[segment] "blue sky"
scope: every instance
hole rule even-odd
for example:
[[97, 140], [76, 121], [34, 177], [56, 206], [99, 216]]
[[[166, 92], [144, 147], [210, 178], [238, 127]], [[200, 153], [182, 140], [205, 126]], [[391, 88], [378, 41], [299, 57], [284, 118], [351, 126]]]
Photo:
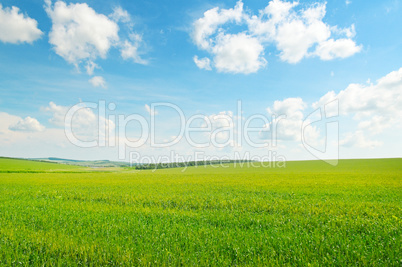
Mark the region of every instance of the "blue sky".
[[[401, 130], [402, 90], [402, 1], [298, 1], [185, 1], [20, 1], [0, 1], [0, 156], [47, 157], [52, 156], [83, 159], [95, 159], [128, 160], [128, 151], [138, 151], [144, 155], [166, 155], [173, 151], [186, 156], [200, 150], [181, 140], [178, 144], [164, 148], [155, 148], [147, 142], [139, 148], [128, 148], [124, 158], [119, 158], [116, 147], [80, 148], [66, 138], [64, 117], [68, 108], [82, 102], [99, 103], [100, 99], [116, 105], [115, 111], [107, 110], [107, 116], [138, 114], [150, 121], [147, 105], [158, 102], [169, 102], [180, 108], [188, 118], [199, 113], [210, 119], [214, 130], [225, 124], [222, 120], [236, 118], [238, 101], [242, 102], [241, 122], [255, 114], [261, 114], [272, 120], [272, 115], [286, 115], [285, 119], [278, 123], [277, 145], [259, 149], [231, 142], [223, 148], [211, 147], [200, 149], [206, 154], [233, 157], [234, 152], [264, 155], [271, 150], [287, 159], [305, 159], [322, 157], [309, 153], [301, 141], [301, 128], [309, 113], [336, 99], [339, 103], [337, 120], [339, 131], [336, 145], [340, 152], [323, 157], [353, 158], [360, 157], [400, 157], [402, 145], [398, 134]], [[102, 137], [93, 136], [101, 119], [97, 109], [87, 107], [73, 122], [75, 134], [82, 140], [91, 140]], [[174, 139], [180, 128], [176, 114], [166, 107], [156, 111], [158, 138], [162, 140]], [[325, 123], [310, 126], [308, 143], [315, 147], [325, 144]], [[133, 122], [124, 130], [133, 138], [141, 134], [137, 123]], [[267, 123], [255, 120], [251, 123], [256, 127], [270, 127], [272, 135], [274, 120]], [[252, 137], [264, 143], [264, 129]], [[112, 121], [107, 127], [119, 128], [118, 121]], [[227, 133], [221, 132], [222, 144], [228, 137]], [[210, 133], [198, 138], [218, 138]]]

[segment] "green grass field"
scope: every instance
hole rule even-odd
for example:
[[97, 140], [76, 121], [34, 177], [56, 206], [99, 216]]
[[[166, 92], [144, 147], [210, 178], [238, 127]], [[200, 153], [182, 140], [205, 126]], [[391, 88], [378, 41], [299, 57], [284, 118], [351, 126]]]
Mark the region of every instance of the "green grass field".
[[[118, 172], [84, 172], [0, 173], [0, 265], [60, 265], [64, 266], [93, 265], [210, 265], [218, 266], [251, 265], [269, 266], [274, 265], [334, 265], [338, 266], [359, 265], [373, 265], [402, 266], [402, 159], [374, 159], [370, 160], [341, 160], [336, 168], [319, 161], [287, 162], [286, 168], [268, 168], [254, 163], [254, 167], [228, 165], [218, 168], [214, 166], [183, 169], [174, 169], [131, 171], [124, 169]], [[79, 168], [65, 165], [0, 159], [0, 170], [49, 170]]]
[[8, 172], [12, 173], [23, 172], [36, 172], [67, 171], [72, 171], [79, 170], [81, 167], [71, 165], [59, 164], [52, 163], [21, 159], [5, 158], [0, 157], [0, 173], [4, 173]]

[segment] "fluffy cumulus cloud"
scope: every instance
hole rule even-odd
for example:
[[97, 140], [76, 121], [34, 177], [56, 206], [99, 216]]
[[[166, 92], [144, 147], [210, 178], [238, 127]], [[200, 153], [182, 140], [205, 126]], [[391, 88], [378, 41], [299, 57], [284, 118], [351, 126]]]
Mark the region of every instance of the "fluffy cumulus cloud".
[[[194, 41], [199, 48], [208, 52], [213, 56], [213, 64], [216, 69], [221, 72], [244, 73], [250, 73], [255, 72], [267, 63], [263, 57], [263, 47], [258, 39], [246, 33], [242, 32], [235, 34], [231, 34], [224, 32], [221, 26], [228, 23], [242, 24], [245, 18], [245, 14], [243, 8], [243, 4], [240, 0], [233, 9], [224, 9], [214, 8], [205, 12], [203, 17], [197, 20], [194, 24], [194, 30], [192, 36]], [[195, 60], [198, 56], [193, 58], [199, 68], [205, 68], [206, 64], [200, 64], [200, 62]], [[202, 62], [210, 62], [210, 58], [204, 58]]]
[[[106, 58], [110, 49], [114, 47], [120, 49], [123, 60], [132, 59], [135, 63], [146, 64], [146, 61], [140, 57], [139, 48], [142, 44], [141, 36], [133, 32], [131, 20], [130, 16], [127, 11], [119, 7], [114, 8], [113, 13], [108, 16], [98, 13], [85, 3], [73, 3], [67, 4], [62, 1], [58, 1], [53, 4], [50, 0], [45, 0], [46, 4], [46, 11], [52, 22], [52, 27], [49, 36], [49, 41], [53, 46], [55, 52], [69, 63], [75, 65], [78, 69], [80, 64], [84, 64], [86, 70], [89, 75], [93, 75], [94, 70], [100, 67], [94, 62], [98, 58]], [[120, 27], [118, 23], [125, 23], [129, 29], [129, 33], [125, 37], [119, 36]], [[95, 76], [95, 81], [100, 81]]]
[[[231, 111], [223, 111], [216, 114], [210, 115], [204, 120], [211, 124], [212, 131], [207, 135], [214, 145], [215, 143], [217, 147], [227, 144], [233, 146], [233, 136], [235, 128], [235, 117]], [[205, 124], [202, 126], [206, 126]]]
[[243, 18], [243, 2], [238, 2], [234, 8], [230, 9], [220, 9], [216, 7], [205, 12], [203, 17], [195, 21], [194, 25], [193, 38], [196, 44], [201, 48], [205, 50], [210, 49], [214, 44], [214, 40], [210, 37], [220, 28], [218, 27], [228, 22], [235, 22], [239, 24]]
[[38, 24], [36, 20], [29, 17], [21, 13], [20, 12], [19, 8], [14, 6], [10, 8], [5, 7], [4, 10], [0, 2], [0, 41], [7, 43], [21, 43], [25, 42], [30, 43], [40, 38], [43, 33], [38, 28]]
[[217, 39], [218, 41], [212, 50], [214, 55], [214, 65], [218, 71], [236, 73], [244, 73], [246, 74], [255, 72], [266, 64], [266, 60], [262, 57], [264, 48], [263, 47], [257, 38], [248, 35], [244, 33], [234, 34], [222, 34], [224, 33], [218, 35]]
[[53, 23], [51, 31], [49, 34], [49, 41], [54, 47], [55, 52], [71, 64], [78, 64], [84, 60], [93, 60], [99, 57], [105, 58], [111, 46], [117, 43], [119, 39], [118, 33], [119, 29], [118, 24], [102, 14], [98, 14], [90, 7], [85, 3], [79, 3], [75, 4], [71, 3], [67, 5], [66, 2], [58, 1], [52, 6], [50, 0], [46, 0], [47, 6], [46, 10]]
[[98, 65], [92, 61], [88, 61], [86, 66], [85, 67], [86, 71], [88, 75], [93, 75], [95, 69], [101, 68], [98, 66], [100, 65]]
[[[66, 106], [64, 106], [58, 105], [53, 102], [50, 102], [48, 107], [44, 108], [44, 110], [51, 113], [53, 117], [49, 119], [49, 122], [55, 125], [55, 126], [64, 127], [65, 125], [65, 118], [70, 108]], [[73, 120], [78, 129], [78, 127], [84, 128], [95, 123], [97, 119], [97, 117], [91, 108], [82, 108], [74, 114]]]
[[340, 146], [349, 147], [368, 148], [372, 148], [380, 146], [384, 143], [374, 140], [370, 140], [366, 137], [362, 131], [359, 130], [353, 133], [347, 133], [344, 137], [344, 138], [339, 141]]
[[[2, 149], [3, 156], [20, 157], [48, 157], [51, 155], [66, 158], [76, 157], [78, 155], [85, 158], [92, 154], [92, 158], [97, 159], [101, 153], [105, 153], [101, 156], [107, 158], [113, 151], [112, 155], [117, 155], [117, 151], [112, 148], [99, 149], [99, 146], [92, 149], [83, 151], [77, 144], [69, 139], [64, 128], [64, 116], [70, 107], [60, 106], [52, 103], [47, 108], [43, 108], [42, 111], [54, 114], [52, 122], [59, 124], [57, 125], [53, 124], [46, 128], [35, 122], [36, 120], [30, 117], [24, 118], [3, 112], [0, 112], [0, 146]], [[103, 140], [114, 140], [114, 137], [107, 136], [97, 133], [97, 121], [104, 123], [113, 130], [114, 124], [96, 114], [96, 110], [83, 108], [78, 111], [73, 118], [72, 127], [73, 136], [79, 140], [85, 142], [89, 142], [98, 141], [98, 145]]]
[[378, 80], [376, 84], [351, 84], [345, 89], [337, 93], [331, 91], [324, 95], [320, 100], [313, 104], [313, 107], [318, 107], [334, 99], [339, 99], [340, 115], [351, 115], [357, 123], [358, 130], [366, 132], [370, 134], [378, 134], [390, 127], [396, 125], [401, 125], [402, 121], [402, 96], [402, 68], [390, 73]]
[[20, 119], [17, 123], [14, 124], [9, 126], [9, 129], [13, 131], [32, 132], [39, 132], [44, 130], [45, 128], [44, 126], [40, 124], [38, 120], [29, 116], [24, 119]]
[[[286, 3], [279, 1], [272, 1], [264, 11], [264, 16], [251, 18], [252, 24], [252, 31], [257, 34], [261, 34], [262, 38], [265, 40], [274, 42], [280, 52], [280, 58], [284, 61], [291, 63], [297, 63], [304, 57], [308, 55], [309, 50], [314, 44], [322, 42], [329, 38], [330, 34], [329, 28], [322, 20], [325, 14], [325, 4], [317, 4], [298, 13], [293, 10], [297, 3]], [[268, 27], [264, 28], [264, 23], [273, 27]]]
[[344, 58], [349, 57], [358, 52], [361, 50], [361, 46], [356, 46], [355, 42], [350, 39], [339, 39], [337, 40], [331, 39], [328, 40], [323, 42], [318, 45], [316, 49], [315, 54], [321, 58], [323, 60], [331, 60], [335, 58]]
[[305, 119], [304, 112], [308, 105], [300, 98], [288, 98], [281, 101], [275, 101], [272, 107], [267, 108], [267, 112], [272, 116], [272, 120], [270, 124], [265, 126], [277, 135], [274, 137], [279, 140], [287, 140], [300, 141], [302, 137], [302, 134], [304, 134], [305, 139], [310, 140], [317, 139], [319, 136], [319, 132], [316, 127], [309, 126], [304, 133], [302, 133], [302, 126]]
[[[84, 105], [78, 108], [71, 113], [71, 117], [68, 117], [69, 112], [71, 109], [71, 107], [58, 105], [53, 102], [49, 102], [49, 106], [41, 109], [44, 111], [51, 114], [53, 116], [48, 121], [55, 126], [65, 128], [70, 124], [72, 133], [80, 139], [85, 141], [86, 140], [93, 140], [99, 138], [99, 140], [106, 140], [107, 136], [106, 135], [109, 131], [115, 129], [115, 123], [98, 114], [93, 111], [97, 111]], [[105, 127], [105, 131], [99, 131], [99, 127]]]
[[92, 86], [97, 87], [107, 88], [106, 82], [104, 78], [101, 76], [96, 76], [92, 77], [89, 81], [92, 85]]
[[[325, 111], [326, 119], [330, 119], [339, 116], [345, 118], [349, 117], [355, 121], [355, 130], [346, 132], [340, 127], [340, 136], [339, 145], [346, 147], [371, 148], [377, 147], [383, 145], [383, 140], [378, 140], [381, 133], [388, 129], [400, 130], [402, 123], [402, 68], [394, 71], [381, 78], [374, 84], [351, 84], [345, 89], [338, 92], [330, 91], [309, 107], [301, 98], [289, 98], [282, 100], [275, 101], [272, 107], [267, 108], [268, 114], [273, 115], [272, 120], [269, 124], [265, 126], [269, 131], [276, 133], [277, 140], [300, 141], [302, 136], [306, 142], [311, 143], [317, 142], [322, 143], [320, 132], [320, 125], [314, 124], [309, 120], [315, 121], [315, 117], [305, 116], [309, 114], [314, 115], [316, 111]], [[268, 138], [263, 131], [261, 133], [261, 138]], [[325, 127], [326, 121], [317, 120]], [[306, 124], [306, 128], [302, 129]]]
[[120, 22], [118, 21], [126, 22], [126, 23], [131, 21], [131, 18], [128, 12], [120, 7], [120, 6], [113, 8], [113, 13], [110, 15], [109, 16], [113, 21]]
[[[326, 120], [340, 116], [344, 118], [351, 117], [355, 122], [355, 129], [352, 127], [346, 132], [340, 127], [339, 145], [346, 147], [371, 148], [377, 147], [383, 145], [383, 140], [379, 140], [381, 134], [387, 129], [392, 128], [396, 130], [400, 130], [402, 123], [402, 78], [402, 68], [394, 71], [381, 78], [374, 84], [351, 84], [345, 89], [338, 92], [330, 91], [309, 107], [301, 98], [289, 98], [279, 101], [275, 101], [272, 107], [267, 108], [268, 114], [273, 115], [272, 120], [269, 124], [264, 126], [270, 131], [276, 133], [277, 140], [290, 141], [300, 141], [302, 136], [306, 142], [310, 144], [314, 143], [321, 144], [323, 140], [320, 134], [320, 126], [325, 126], [326, 121], [318, 120], [316, 125], [315, 116], [306, 116], [307, 114], [314, 115], [316, 111], [325, 111]], [[268, 137], [262, 130], [261, 137], [267, 139]]]
[[50, 102], [48, 107], [42, 108], [43, 111], [52, 113], [53, 116], [49, 120], [50, 123], [54, 125], [64, 127], [65, 115], [67, 113], [68, 109], [68, 107], [56, 105], [54, 102]]
[[[54, 136], [52, 132], [50, 135], [46, 134], [52, 131], [39, 123], [36, 119], [29, 116], [25, 118], [3, 112], [0, 112], [0, 146], [5, 149], [1, 152], [7, 152], [7, 154], [13, 155], [18, 149], [21, 157], [27, 157], [26, 155], [33, 151], [32, 147], [37, 147], [36, 152], [40, 150], [46, 142], [50, 142], [54, 140]], [[42, 138], [38, 141], [38, 137], [42, 137], [46, 135], [46, 138]], [[10, 149], [6, 149], [7, 146]], [[39, 146], [36, 144], [40, 144]]]
[[130, 34], [129, 39], [130, 40], [126, 40], [122, 43], [120, 51], [122, 58], [126, 60], [131, 60], [136, 63], [142, 64], [146, 64], [149, 62], [141, 57], [141, 53], [139, 51], [139, 47], [141, 46], [142, 40], [142, 36], [138, 34]]
[[194, 56], [193, 59], [198, 68], [208, 70], [212, 70], [211, 65], [210, 59], [205, 57], [206, 58], [203, 58], [199, 59], [198, 56]]
[[[204, 16], [195, 21], [192, 37], [199, 49], [207, 51], [211, 55], [213, 64], [217, 71], [235, 73], [253, 73], [265, 66], [267, 62], [264, 56], [264, 51], [267, 46], [275, 45], [283, 62], [296, 63], [307, 57], [318, 57], [323, 60], [329, 60], [337, 58], [345, 58], [361, 51], [361, 46], [357, 45], [352, 39], [355, 33], [354, 25], [344, 29], [326, 24], [323, 20], [326, 13], [326, 3], [315, 3], [304, 9], [297, 9], [298, 2], [287, 2], [279, 0], [273, 0], [263, 9], [258, 11], [258, 15], [253, 15], [243, 9], [243, 4], [240, 0], [233, 9], [224, 9], [214, 8], [205, 12]], [[231, 33], [232, 28], [241, 29]], [[199, 64], [195, 61], [198, 67], [203, 68]]]

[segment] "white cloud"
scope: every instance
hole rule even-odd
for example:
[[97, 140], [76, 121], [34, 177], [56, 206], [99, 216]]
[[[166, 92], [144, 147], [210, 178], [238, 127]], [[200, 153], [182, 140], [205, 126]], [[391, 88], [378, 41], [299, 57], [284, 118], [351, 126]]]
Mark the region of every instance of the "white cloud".
[[356, 36], [356, 34], [355, 25], [353, 24], [349, 27], [344, 28], [340, 28], [337, 26], [332, 26], [331, 28], [331, 32], [334, 34], [341, 36], [343, 35], [347, 37], [348, 38], [352, 38]]
[[276, 27], [276, 34], [268, 33], [273, 36], [277, 47], [280, 52], [280, 58], [284, 61], [291, 63], [296, 63], [298, 62], [309, 54], [309, 50], [314, 44], [322, 42], [329, 38], [331, 33], [329, 28], [322, 20], [325, 15], [325, 4], [316, 4], [316, 5], [305, 10], [298, 14], [294, 12], [289, 12], [284, 20], [278, 23]]
[[119, 6], [114, 8], [113, 9], [113, 13], [110, 15], [109, 16], [113, 21], [117, 22], [121, 21], [127, 23], [131, 21], [131, 18], [129, 14], [126, 10], [122, 9], [123, 8]]
[[[92, 140], [98, 137], [99, 131], [98, 131], [100, 123], [106, 125], [106, 132], [108, 132], [108, 129], [114, 129], [116, 124], [112, 121], [105, 118], [93, 112], [95, 110], [88, 107], [84, 107], [76, 111], [73, 115], [71, 119], [72, 132], [78, 136], [84, 139]], [[56, 126], [65, 128], [66, 122], [65, 118], [67, 113], [71, 107], [58, 105], [53, 102], [50, 102], [48, 107], [41, 109], [52, 114], [52, 118], [49, 119], [49, 122]], [[100, 138], [107, 138], [104, 136], [100, 136]]]
[[102, 14], [97, 13], [90, 7], [86, 3], [68, 4], [62, 1], [57, 1], [53, 6], [50, 0], [46, 0], [46, 11], [53, 22], [52, 29], [49, 35], [49, 41], [54, 47], [55, 52], [62, 57], [68, 62], [75, 65], [78, 68], [81, 63], [86, 63], [85, 67], [88, 74], [92, 75], [95, 69], [100, 67], [94, 61], [99, 57], [106, 58], [109, 50], [113, 47], [120, 48], [122, 58], [126, 60], [131, 58], [135, 63], [144, 64], [148, 62], [140, 57], [139, 48], [142, 44], [142, 39], [141, 35], [134, 33], [129, 34], [129, 38], [123, 41], [120, 40], [119, 34], [119, 27], [117, 23], [122, 22], [127, 24], [131, 33], [132, 25], [130, 16], [127, 11], [119, 7], [115, 7], [113, 13], [108, 17]]
[[268, 113], [278, 115], [286, 115], [286, 116], [294, 118], [299, 119], [303, 117], [303, 113], [302, 112], [306, 107], [307, 106], [301, 98], [288, 98], [281, 101], [275, 101], [273, 107], [271, 108], [267, 108]]
[[2, 123], [0, 125], [0, 137], [3, 137], [5, 133], [10, 131], [9, 127], [18, 123], [18, 121], [23, 120], [20, 117], [12, 115], [9, 114], [4, 112], [0, 112], [0, 118]]
[[380, 133], [385, 129], [395, 125], [401, 125], [402, 121], [402, 97], [402, 68], [390, 73], [378, 80], [376, 84], [350, 84], [346, 89], [341, 91], [337, 94], [332, 91], [323, 96], [320, 100], [313, 104], [313, 107], [317, 107], [338, 98], [339, 102], [340, 113], [344, 115], [352, 115], [354, 119], [359, 122], [358, 129], [369, 131], [369, 133], [376, 134]]
[[[52, 156], [64, 158], [77, 158], [81, 159], [90, 158], [95, 159], [112, 157], [119, 153], [114, 147], [96, 147], [92, 149], [83, 149], [71, 143], [67, 137], [64, 129], [58, 128], [45, 128], [41, 131], [14, 131], [9, 129], [23, 119], [20, 117], [2, 112], [0, 112], [0, 142], [1, 152], [3, 156], [18, 157], [47, 157]], [[110, 138], [105, 139], [102, 134], [98, 140], [98, 133], [95, 133], [97, 125], [94, 124], [86, 129], [82, 128], [82, 125], [78, 125], [73, 120], [73, 134], [80, 140], [86, 141], [99, 140], [106, 140]], [[112, 123], [107, 126], [115, 127]], [[63, 107], [65, 110], [69, 107]], [[102, 117], [99, 120], [104, 121]], [[88, 130], [85, 134], [84, 130]]]
[[95, 69], [101, 68], [98, 66], [100, 65], [98, 65], [92, 61], [88, 61], [86, 66], [85, 67], [88, 75], [93, 75]]
[[[130, 16], [127, 11], [120, 7], [116, 7], [111, 15], [108, 16], [98, 13], [85, 3], [73, 3], [67, 4], [62, 1], [58, 1], [52, 4], [51, 0], [45, 0], [46, 4], [46, 11], [52, 22], [52, 28], [49, 34], [49, 43], [53, 45], [55, 52], [69, 63], [75, 65], [78, 69], [83, 63], [88, 75], [93, 75], [95, 69], [100, 68], [94, 61], [98, 58], [106, 58], [109, 51], [113, 46], [120, 49], [122, 58], [126, 60], [131, 58], [135, 63], [144, 64], [148, 62], [140, 57], [139, 48], [143, 43], [141, 35], [132, 32], [132, 25]], [[119, 36], [119, 21], [127, 24], [129, 33], [127, 39], [123, 40]], [[93, 80], [99, 82], [99, 78]]]
[[[95, 124], [97, 120], [97, 116], [94, 113], [90, 108], [82, 108], [74, 114], [72, 121], [74, 126], [78, 129], [89, 128], [88, 126]], [[48, 121], [56, 126], [63, 127], [65, 126], [65, 119], [66, 115], [70, 108], [66, 106], [57, 105], [53, 102], [50, 102], [48, 107], [44, 108], [44, 112], [45, 111], [52, 113], [52, 118]]]
[[[37, 153], [43, 152], [43, 147], [45, 144], [55, 140], [56, 138], [52, 130], [44, 127], [34, 118], [28, 117], [24, 119], [18, 116], [12, 115], [4, 112], [0, 112], [0, 145], [2, 148], [2, 153], [6, 153], [10, 155], [13, 155], [15, 151], [20, 150], [18, 156], [27, 157], [27, 153], [34, 151]], [[60, 130], [59, 133], [59, 137], [64, 135], [64, 131]], [[31, 148], [38, 146], [36, 149]], [[57, 144], [60, 142], [54, 142]]]
[[357, 127], [356, 132], [347, 134], [340, 144], [344, 146], [354, 146], [363, 148], [368, 147], [374, 147], [382, 145], [382, 142], [369, 140], [374, 136], [379, 134], [392, 127], [396, 129], [400, 129], [402, 122], [402, 97], [402, 67], [398, 70], [394, 71], [379, 79], [376, 84], [350, 84], [346, 89], [342, 90], [338, 93], [331, 91], [326, 94], [318, 101], [313, 103], [312, 107], [317, 108], [335, 99], [339, 99], [339, 107], [340, 115], [350, 116], [356, 121]]
[[202, 127], [207, 127], [209, 123], [211, 127], [211, 132], [206, 132], [206, 135], [211, 142], [211, 144], [219, 148], [229, 145], [230, 146], [234, 146], [234, 139], [233, 137], [235, 133], [236, 127], [235, 127], [237, 119], [234, 115], [232, 111], [222, 111], [217, 114], [213, 114], [209, 116], [205, 116], [204, 122]]
[[[314, 3], [310, 7], [297, 11], [298, 2], [291, 3], [278, 0], [272, 0], [263, 10], [259, 10], [259, 15], [251, 15], [243, 10], [243, 4], [240, 0], [233, 9], [221, 9], [217, 7], [206, 11], [202, 17], [194, 22], [192, 36], [195, 43], [199, 48], [208, 52], [213, 56], [213, 62], [218, 71], [237, 73], [250, 73], [255, 72], [266, 65], [266, 60], [263, 56], [265, 48], [274, 44], [279, 52], [281, 60], [291, 63], [297, 63], [307, 57], [317, 56], [324, 60], [349, 57], [362, 49], [351, 39], [355, 34], [354, 24], [348, 28], [343, 29], [326, 24], [323, 20], [326, 13], [326, 3]], [[236, 33], [230, 32], [232, 27], [227, 24], [237, 24], [241, 30]], [[335, 39], [332, 34], [342, 36], [346, 38]]]
[[[325, 115], [327, 119], [336, 119], [337, 116], [350, 116], [356, 123], [356, 129], [352, 132], [345, 133], [339, 143], [342, 146], [347, 147], [370, 148], [381, 146], [384, 140], [378, 140], [378, 135], [382, 133], [387, 129], [391, 128], [399, 131], [402, 124], [402, 67], [398, 70], [390, 73], [381, 78], [374, 84], [350, 84], [346, 89], [342, 90], [338, 93], [331, 91], [312, 104], [312, 108], [316, 110], [325, 107]], [[272, 118], [272, 122], [266, 126], [267, 131], [275, 131], [272, 125], [277, 125], [276, 132], [278, 140], [286, 140], [301, 141], [302, 125], [309, 125], [303, 130], [304, 138], [309, 144], [314, 142], [323, 143], [320, 134], [321, 125], [325, 126], [326, 120], [323, 121], [319, 120], [314, 124], [310, 124], [308, 120], [310, 119], [314, 121], [314, 117], [309, 118], [305, 117], [305, 112], [308, 105], [300, 98], [288, 98], [282, 101], [275, 101], [272, 107], [267, 109], [269, 114], [278, 116], [285, 115], [277, 118]], [[260, 133], [262, 138], [268, 138], [268, 135], [263, 131]], [[341, 126], [340, 131], [344, 130]], [[348, 127], [348, 130], [354, 130]]]
[[90, 7], [86, 3], [68, 4], [58, 0], [52, 7], [50, 0], [47, 0], [46, 11], [53, 23], [52, 28], [49, 34], [49, 41], [54, 47], [56, 53], [70, 63], [78, 65], [82, 60], [93, 60], [99, 57], [105, 58], [111, 46], [119, 41], [118, 33], [119, 29], [118, 25], [103, 14], [98, 14]]
[[49, 119], [49, 122], [54, 125], [64, 127], [65, 115], [67, 113], [68, 109], [68, 107], [56, 105], [54, 102], [50, 102], [48, 107], [44, 108], [42, 108], [42, 110], [47, 112], [51, 112], [53, 116], [51, 117], [53, 118]]
[[355, 42], [349, 39], [340, 39], [336, 40], [332, 39], [329, 39], [329, 40], [322, 42], [317, 46], [315, 54], [321, 58], [323, 60], [331, 60], [335, 58], [344, 58], [349, 57], [354, 54], [360, 52], [362, 48], [361, 46], [357, 46]]
[[229, 34], [219, 34], [217, 38], [217, 43], [212, 49], [214, 56], [214, 64], [217, 70], [221, 72], [242, 73], [247, 74], [255, 72], [262, 67], [266, 65], [266, 60], [262, 57], [264, 48], [256, 38], [243, 33], [233, 35]]
[[[251, 32], [256, 35], [261, 37], [264, 41], [275, 43], [277, 48], [280, 52], [280, 58], [284, 61], [291, 63], [296, 63], [306, 57], [314, 56], [326, 52], [324, 56], [329, 54], [332, 57], [326, 56], [326, 60], [338, 57], [344, 58], [352, 55], [360, 51], [361, 47], [356, 45], [354, 41], [350, 39], [342, 39], [338, 40], [330, 39], [332, 33], [339, 35], [344, 35], [348, 38], [352, 38], [355, 34], [355, 29], [353, 24], [350, 28], [341, 29], [336, 26], [331, 27], [322, 21], [326, 13], [326, 3], [315, 3], [309, 7], [298, 12], [294, 10], [298, 3], [296, 2], [291, 3], [275, 0], [270, 2], [266, 9], [258, 16], [252, 16], [249, 20], [249, 27]], [[325, 50], [320, 53], [314, 51], [314, 45], [322, 46], [321, 50]]]
[[194, 24], [194, 30], [192, 34], [195, 42], [201, 49], [208, 50], [213, 46], [213, 39], [209, 37], [214, 34], [217, 30], [219, 26], [228, 22], [233, 21], [237, 23], [240, 23], [243, 17], [243, 4], [240, 0], [233, 9], [220, 9], [216, 7], [205, 12], [203, 17], [197, 20]]
[[94, 76], [94, 77], [89, 80], [89, 82], [93, 85], [91, 86], [98, 87], [107, 88], [106, 83], [106, 82], [102, 76]]
[[302, 138], [307, 144], [319, 147], [324, 146], [325, 140], [320, 134], [320, 129], [310, 121], [311, 118], [305, 117], [304, 113], [308, 105], [301, 98], [297, 97], [298, 98], [288, 98], [281, 101], [275, 101], [272, 107], [267, 108], [267, 112], [271, 115], [271, 119], [270, 123], [265, 125], [265, 130], [260, 131], [260, 138], [265, 139], [271, 139], [274, 141], [292, 141], [301, 142]]
[[382, 145], [383, 143], [379, 141], [372, 141], [367, 139], [364, 135], [362, 131], [357, 131], [354, 133], [350, 133], [346, 134], [345, 138], [339, 141], [340, 146], [350, 147], [367, 148], [372, 148], [377, 147]]
[[[194, 30], [192, 34], [193, 39], [199, 48], [207, 51], [214, 56], [213, 61], [215, 67], [219, 72], [240, 73], [250, 73], [255, 72], [260, 68], [266, 65], [266, 60], [262, 57], [264, 49], [257, 38], [243, 32], [236, 34], [229, 34], [224, 32], [219, 26], [229, 22], [234, 22], [238, 24], [242, 23], [246, 17], [243, 11], [243, 4], [240, 0], [233, 9], [220, 9], [216, 7], [205, 12], [203, 17], [197, 20], [194, 24]], [[199, 68], [210, 69], [210, 61], [207, 57], [201, 61], [194, 57], [194, 61]]]
[[43, 33], [37, 26], [37, 21], [21, 13], [18, 7], [13, 6], [12, 8], [3, 8], [0, 2], [0, 41], [7, 43], [21, 43], [25, 42], [30, 43], [40, 38]]
[[358, 128], [369, 132], [373, 134], [377, 134], [382, 132], [384, 129], [384, 125], [386, 129], [390, 125], [391, 121], [390, 122], [391, 119], [388, 115], [387, 117], [379, 115], [375, 115], [358, 123]]
[[204, 58], [199, 59], [198, 56], [194, 56], [193, 59], [193, 60], [197, 66], [198, 68], [208, 70], [212, 70], [211, 65], [210, 59], [206, 57]]
[[121, 55], [124, 60], [132, 59], [135, 63], [142, 64], [146, 64], [149, 62], [146, 60], [142, 59], [139, 52], [139, 48], [142, 44], [142, 39], [141, 35], [132, 33], [134, 34], [130, 34], [130, 40], [132, 41], [126, 40], [124, 41], [121, 47]]
[[28, 117], [24, 118], [26, 119], [21, 119], [16, 123], [10, 126], [9, 125], [9, 129], [13, 131], [32, 132], [37, 132], [42, 131], [46, 128], [44, 126], [40, 124], [38, 120], [34, 118]]
[[[275, 115], [275, 117], [268, 128], [276, 132], [277, 138], [281, 140], [301, 140], [301, 130], [304, 116], [303, 111], [307, 106], [305, 102], [300, 98], [288, 98], [281, 101], [275, 101], [272, 108], [267, 108], [267, 112], [271, 115]], [[272, 126], [273, 124], [278, 125], [275, 130]]]

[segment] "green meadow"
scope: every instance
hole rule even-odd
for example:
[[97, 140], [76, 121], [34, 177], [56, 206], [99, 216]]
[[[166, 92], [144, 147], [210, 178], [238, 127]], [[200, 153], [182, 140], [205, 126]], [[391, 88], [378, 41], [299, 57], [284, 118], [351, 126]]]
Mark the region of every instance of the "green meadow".
[[43, 172], [66, 171], [83, 170], [76, 166], [71, 165], [57, 164], [53, 163], [36, 161], [32, 160], [17, 159], [11, 158], [0, 158], [0, 173], [15, 173], [22, 172], [20, 173], [39, 172]]
[[341, 160], [335, 168], [321, 161], [287, 162], [284, 168], [264, 166], [260, 163], [228, 164], [221, 166], [204, 166], [153, 170], [137, 170], [125, 168], [116, 168], [103, 172], [75, 166], [2, 158], [0, 162], [0, 265], [44, 266], [113, 265], [154, 265], [271, 266], [281, 265], [296, 266], [351, 266], [402, 266], [402, 159]]

